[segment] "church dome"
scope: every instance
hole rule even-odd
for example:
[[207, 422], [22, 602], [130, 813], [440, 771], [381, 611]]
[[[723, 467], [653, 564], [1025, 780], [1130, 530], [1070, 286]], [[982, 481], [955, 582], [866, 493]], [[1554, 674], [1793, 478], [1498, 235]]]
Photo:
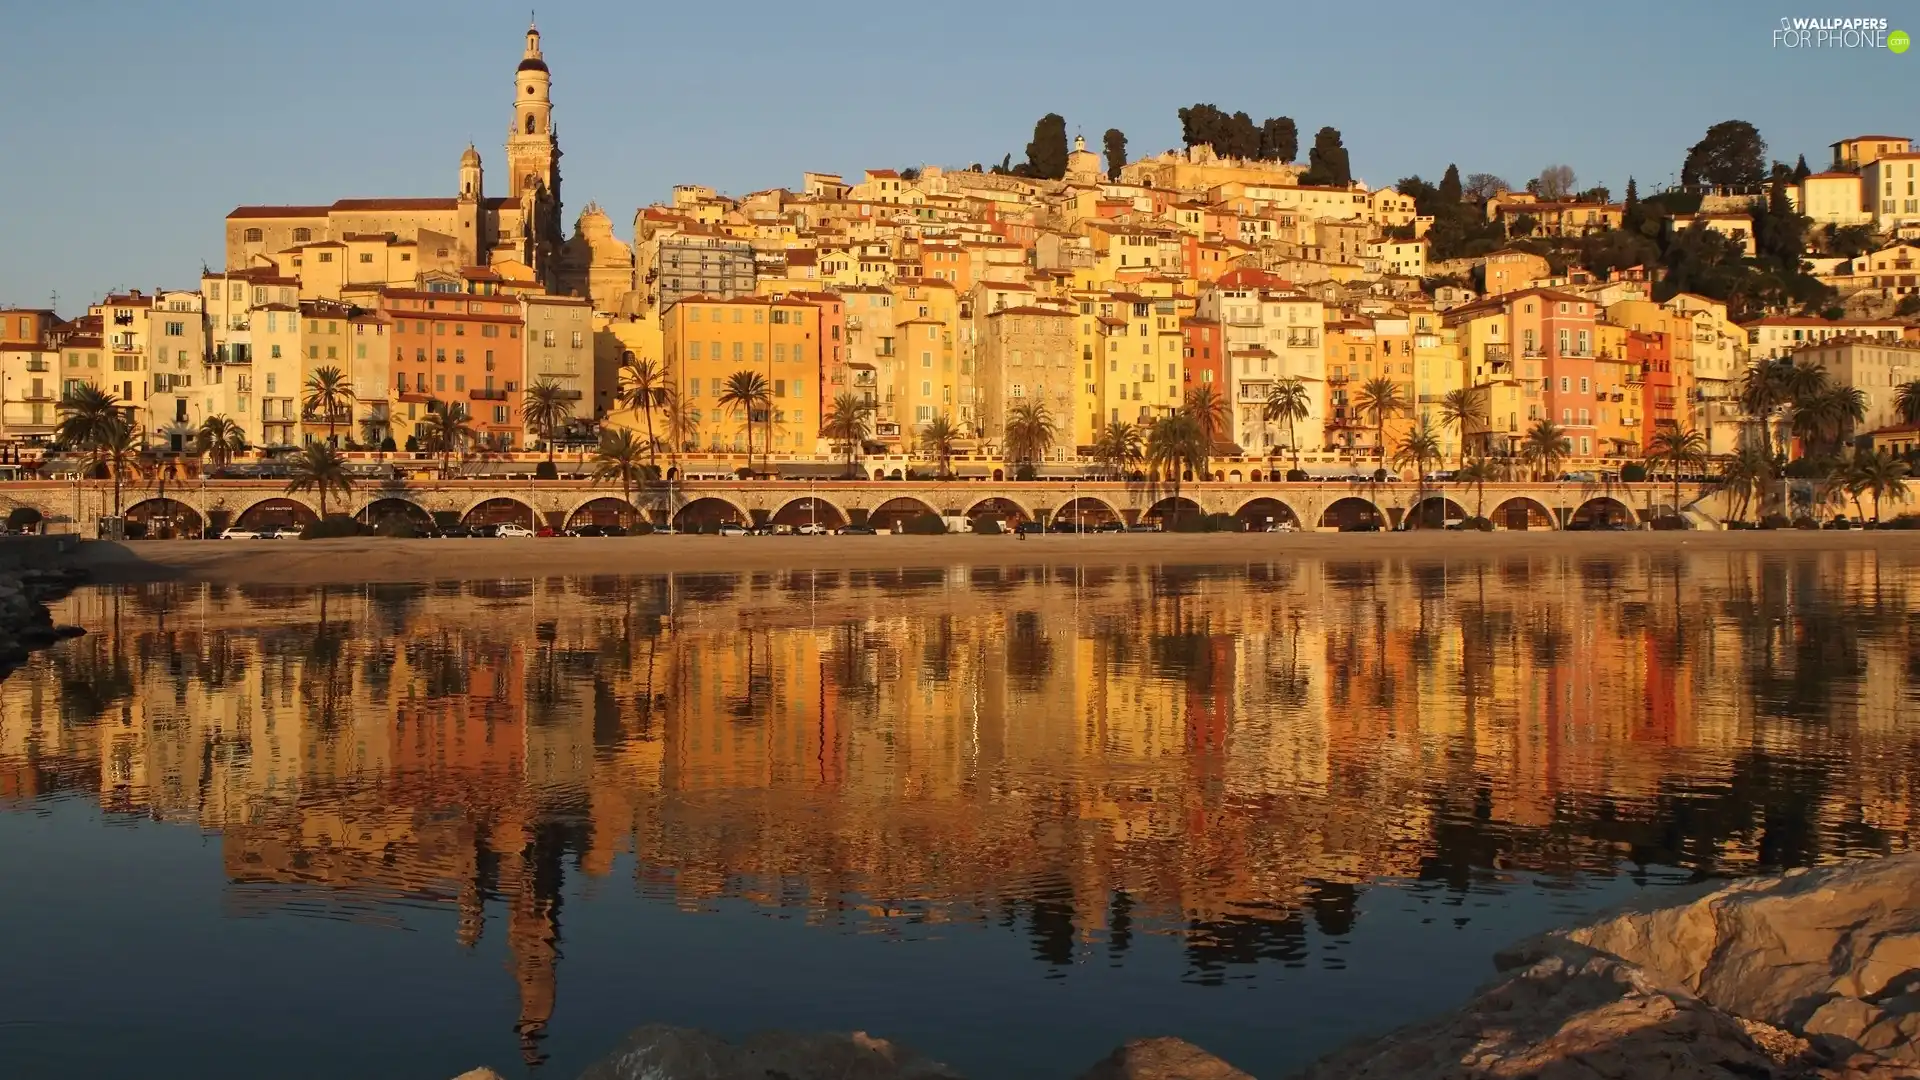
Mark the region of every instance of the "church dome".
[[476, 148], [471, 143], [461, 155], [461, 163], [462, 167], [468, 167], [479, 166], [481, 163], [481, 158]]
[[527, 71], [549, 72], [549, 68], [542, 58], [528, 57], [519, 63], [517, 70], [522, 72]]

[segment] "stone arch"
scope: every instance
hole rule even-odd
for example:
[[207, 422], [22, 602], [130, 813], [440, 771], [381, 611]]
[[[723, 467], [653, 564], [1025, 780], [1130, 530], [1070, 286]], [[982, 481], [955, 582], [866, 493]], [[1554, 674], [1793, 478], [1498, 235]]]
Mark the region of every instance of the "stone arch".
[[769, 519], [770, 524], [793, 527], [809, 524], [817, 524], [830, 529], [836, 529], [848, 523], [848, 515], [839, 507], [827, 499], [812, 495], [788, 501], [779, 507]]
[[397, 496], [386, 496], [370, 500], [353, 515], [363, 525], [376, 526], [383, 521], [402, 516], [418, 525], [433, 525], [432, 515], [423, 507], [411, 500]]
[[1056, 520], [1079, 521], [1083, 526], [1097, 526], [1101, 524], [1123, 520], [1119, 511], [1103, 499], [1091, 496], [1081, 495], [1064, 504], [1055, 513]]
[[1002, 496], [994, 496], [978, 501], [966, 511], [964, 516], [970, 519], [990, 517], [1005, 523], [1015, 523], [1033, 519], [1032, 512], [1015, 500]]
[[1172, 520], [1181, 517], [1199, 517], [1204, 512], [1197, 502], [1184, 496], [1170, 496], [1161, 499], [1148, 507], [1141, 516], [1142, 521], [1159, 523], [1164, 530]]
[[1243, 482], [1244, 478], [1241, 470], [1235, 468], [1228, 471], [1225, 478], [1228, 482], [1237, 483]]
[[1370, 524], [1379, 529], [1389, 528], [1389, 517], [1370, 500], [1360, 496], [1350, 495], [1339, 498], [1327, 506], [1320, 518], [1319, 527], [1351, 531]]
[[1000, 468], [996, 468], [992, 470], [991, 479], [995, 482], [1003, 482], [1005, 479], [1004, 469]]
[[156, 497], [137, 502], [125, 509], [124, 516], [130, 525], [138, 524], [141, 535], [149, 539], [173, 539], [196, 538], [204, 534], [205, 522], [199, 511], [183, 502], [168, 497]]
[[1234, 516], [1240, 519], [1249, 531], [1257, 531], [1290, 522], [1296, 530], [1304, 525], [1296, 511], [1284, 501], [1273, 497], [1261, 496], [1247, 501], [1234, 512]]
[[543, 523], [534, 508], [522, 500], [506, 496], [496, 496], [480, 500], [468, 508], [462, 516], [462, 522], [468, 525], [487, 525], [518, 524], [537, 529]]
[[886, 478], [886, 473], [884, 469], [874, 469], [872, 479], [875, 481], [884, 481]]
[[1440, 494], [1431, 494], [1410, 507], [1406, 516], [1414, 528], [1431, 529], [1444, 528], [1447, 522], [1462, 520], [1470, 516], [1462, 505], [1453, 499]]
[[892, 529], [910, 519], [918, 516], [939, 513], [933, 507], [915, 497], [899, 496], [887, 500], [868, 512], [867, 524], [876, 529]]
[[254, 502], [236, 516], [233, 523], [236, 528], [257, 529], [270, 527], [287, 528], [302, 528], [306, 525], [319, 520], [318, 512], [301, 501], [280, 496]]
[[628, 526], [641, 516], [639, 510], [631, 503], [617, 495], [600, 495], [578, 504], [567, 513], [562, 528], [573, 528], [583, 524]]
[[678, 531], [696, 532], [711, 528], [716, 528], [723, 523], [746, 524], [753, 520], [749, 511], [728, 499], [715, 496], [703, 496], [689, 501], [674, 512], [673, 527]]
[[1597, 496], [1582, 503], [1575, 509], [1569, 520], [1568, 528], [1590, 529], [1596, 525], [1612, 523], [1632, 525], [1638, 520], [1633, 510], [1623, 502], [1610, 496]]
[[1262, 471], [1258, 469], [1250, 470], [1249, 477], [1249, 482], [1254, 483], [1258, 483], [1262, 481]]
[[1555, 529], [1555, 523], [1551, 511], [1539, 501], [1527, 496], [1513, 496], [1499, 503], [1490, 514], [1490, 519], [1497, 528], [1520, 531], [1531, 529]]

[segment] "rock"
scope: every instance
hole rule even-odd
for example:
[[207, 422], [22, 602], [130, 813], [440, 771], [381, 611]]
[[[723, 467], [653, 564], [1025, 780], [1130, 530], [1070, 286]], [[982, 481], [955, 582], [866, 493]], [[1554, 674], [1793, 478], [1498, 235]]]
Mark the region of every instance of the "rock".
[[1176, 1038], [1161, 1037], [1130, 1041], [1082, 1075], [1078, 1080], [1254, 1080], [1251, 1076], [1196, 1046]]
[[469, 1071], [458, 1076], [453, 1080], [505, 1080], [499, 1074], [489, 1068], [482, 1067]]
[[1554, 942], [1528, 964], [1482, 991], [1464, 1007], [1447, 1016], [1353, 1045], [1321, 1061], [1299, 1075], [1299, 1080], [1486, 1080], [1529, 1077], [1575, 1080], [1630, 1077], [1636, 1080], [1750, 1080], [1777, 1075], [1778, 1065], [1738, 1021], [1687, 992], [1619, 959], [1565, 942]]
[[[1803, 1035], [1838, 1056], [1867, 1048], [1902, 1063], [1920, 1064], [1911, 996], [1920, 992], [1920, 852], [1728, 884], [1682, 905], [1652, 911], [1626, 910], [1579, 929], [1548, 936], [1605, 951], [1678, 984], [1724, 1011]], [[1540, 948], [1540, 939], [1518, 948], [1521, 955]]]
[[768, 1080], [774, 1076], [789, 1080], [959, 1080], [958, 1074], [888, 1042], [859, 1032], [850, 1035], [767, 1032], [755, 1034], [736, 1045], [708, 1032], [662, 1025], [649, 1025], [631, 1032], [616, 1051], [587, 1069], [579, 1080]]

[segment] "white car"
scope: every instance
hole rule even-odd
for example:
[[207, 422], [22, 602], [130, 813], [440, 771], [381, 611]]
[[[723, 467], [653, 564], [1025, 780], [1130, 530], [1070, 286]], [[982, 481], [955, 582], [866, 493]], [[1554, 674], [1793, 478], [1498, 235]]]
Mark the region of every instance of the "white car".
[[809, 522], [798, 526], [795, 531], [798, 535], [809, 536], [821, 536], [828, 535], [829, 529], [817, 523]]
[[718, 535], [725, 537], [734, 536], [743, 536], [747, 535], [747, 530], [743, 527], [737, 524], [731, 523], [721, 524], [718, 530]]
[[1280, 533], [1290, 533], [1298, 531], [1298, 527], [1293, 520], [1284, 520], [1273, 524], [1269, 531]]
[[521, 525], [510, 523], [499, 525], [495, 532], [495, 536], [501, 538], [532, 538], [536, 535], [533, 530]]
[[230, 528], [220, 532], [219, 539], [228, 540], [257, 539], [261, 537], [260, 531], [246, 528]]

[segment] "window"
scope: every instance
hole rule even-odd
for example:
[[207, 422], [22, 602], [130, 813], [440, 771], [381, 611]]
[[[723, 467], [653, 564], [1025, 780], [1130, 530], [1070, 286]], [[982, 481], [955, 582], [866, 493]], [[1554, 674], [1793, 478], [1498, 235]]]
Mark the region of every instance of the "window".
[[485, 350], [484, 359], [485, 370], [490, 372], [495, 369], [495, 360], [493, 350]]
[[372, 253], [360, 253], [358, 257], [358, 262], [362, 264], [371, 264], [374, 260]]
[[464, 349], [456, 349], [454, 355], [454, 362], [457, 364], [464, 364], [465, 358]]
[[454, 387], [456, 391], [464, 391], [466, 388], [466, 383], [465, 376], [457, 373], [454, 377]]
[[542, 338], [541, 343], [543, 347], [551, 348], [555, 346], [556, 338], [555, 331], [549, 329], [542, 332]]
[[1560, 383], [1560, 392], [1565, 393], [1569, 392], [1570, 388], [1570, 381], [1568, 377], [1562, 376], [1559, 381]]
[[435, 374], [434, 379], [436, 392], [444, 392], [446, 388], [446, 376], [443, 374]]
[[271, 394], [276, 392], [276, 388], [277, 376], [273, 373], [268, 373], [266, 377], [266, 392]]
[[577, 349], [583, 347], [584, 342], [583, 333], [580, 331], [572, 331], [570, 335], [570, 343], [571, 347]]
[[493, 411], [495, 424], [504, 424], [508, 422], [508, 407], [504, 406], [496, 405]]
[[328, 251], [323, 251], [318, 254], [318, 261], [322, 263], [330, 263], [332, 260], [332, 252]]
[[263, 233], [261, 229], [257, 228], [249, 228], [244, 231], [243, 237], [243, 241], [247, 243], [259, 243], [263, 241]]
[[367, 358], [367, 349], [365, 343], [357, 343], [355, 349], [355, 359], [363, 360]]
[[688, 359], [696, 361], [701, 359], [701, 343], [697, 341], [688, 342]]
[[1580, 392], [1583, 394], [1590, 392], [1589, 379], [1588, 377], [1581, 377], [1580, 382]]
[[689, 380], [689, 397], [696, 398], [700, 397], [700, 379], [694, 378]]

